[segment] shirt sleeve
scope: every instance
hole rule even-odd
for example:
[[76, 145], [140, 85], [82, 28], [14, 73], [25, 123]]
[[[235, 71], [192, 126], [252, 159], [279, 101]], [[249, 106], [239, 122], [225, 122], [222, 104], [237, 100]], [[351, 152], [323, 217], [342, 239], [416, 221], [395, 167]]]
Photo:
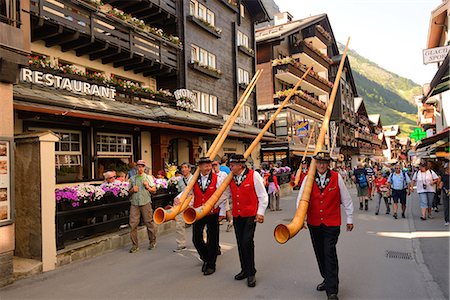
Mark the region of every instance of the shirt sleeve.
[[412, 179], [413, 181], [417, 181], [417, 174], [419, 172], [416, 172], [415, 174], [414, 172]]
[[[220, 206], [227, 201], [230, 197], [230, 189], [228, 185], [225, 190], [220, 197], [214, 206], [214, 208], [216, 208]], [[217, 190], [219, 188], [227, 177], [228, 176], [225, 172], [221, 172], [218, 174], [218, 178], [216, 186]]]
[[431, 171], [433, 181], [434, 179], [438, 179], [440, 177], [435, 173], [437, 172]]
[[349, 192], [341, 176], [338, 173], [338, 181], [340, 192], [341, 199], [341, 203], [343, 207], [347, 217], [347, 224], [353, 224], [353, 217], [352, 219], [353, 213], [353, 202]]
[[407, 173], [403, 174], [405, 175], [406, 181], [407, 184], [411, 183], [411, 180], [408, 174]]
[[268, 204], [268, 195], [265, 188], [263, 179], [258, 172], [254, 172], [254, 182], [255, 190], [258, 200], [258, 207], [257, 214], [265, 216], [264, 215], [266, 209]]

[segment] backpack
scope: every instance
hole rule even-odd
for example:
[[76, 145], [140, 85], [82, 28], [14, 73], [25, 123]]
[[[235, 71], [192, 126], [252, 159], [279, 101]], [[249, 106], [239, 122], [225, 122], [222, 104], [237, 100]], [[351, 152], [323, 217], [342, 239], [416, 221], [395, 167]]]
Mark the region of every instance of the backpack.
[[358, 181], [359, 187], [364, 188], [368, 186], [368, 185], [365, 173], [361, 173], [359, 176]]
[[[408, 185], [407, 182], [405, 172], [403, 170], [401, 171], [403, 182], [403, 189], [406, 189]], [[394, 173], [395, 175], [395, 172], [394, 172], [390, 174], [388, 178], [388, 182], [391, 184], [393, 184], [393, 182], [392, 177]]]

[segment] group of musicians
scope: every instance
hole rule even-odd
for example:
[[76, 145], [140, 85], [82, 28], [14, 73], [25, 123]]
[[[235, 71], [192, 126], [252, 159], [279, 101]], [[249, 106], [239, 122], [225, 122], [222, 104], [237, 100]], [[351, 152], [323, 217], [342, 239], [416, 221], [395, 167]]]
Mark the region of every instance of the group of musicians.
[[[233, 155], [229, 160], [230, 169], [233, 175], [233, 179], [226, 190], [206, 217], [196, 221], [193, 225], [193, 243], [203, 262], [202, 269], [203, 275], [212, 275], [216, 269], [216, 262], [219, 246], [219, 214], [225, 211], [221, 209], [231, 194], [233, 223], [238, 247], [241, 271], [233, 277], [237, 280], [247, 279], [247, 287], [255, 287], [256, 283], [255, 272], [254, 235], [257, 223], [264, 223], [264, 214], [268, 204], [268, 197], [263, 180], [259, 173], [247, 168], [245, 159], [243, 155]], [[315, 288], [319, 291], [326, 291], [328, 299], [338, 299], [338, 261], [336, 251], [336, 245], [340, 231], [341, 220], [340, 207], [342, 205], [347, 216], [347, 231], [351, 231], [353, 227], [352, 217], [353, 207], [350, 195], [340, 175], [329, 168], [331, 159], [329, 154], [325, 152], [318, 152], [314, 157], [317, 163], [317, 167], [307, 213], [307, 222], [320, 273], [324, 280]], [[202, 206], [220, 186], [224, 179], [212, 171], [212, 161], [206, 157], [201, 157], [198, 162], [200, 175], [193, 189], [193, 197], [191, 204], [195, 209]], [[306, 183], [307, 166], [306, 164], [302, 166], [301, 186], [297, 202], [297, 206]], [[203, 238], [203, 232], [206, 226], [206, 243]]]

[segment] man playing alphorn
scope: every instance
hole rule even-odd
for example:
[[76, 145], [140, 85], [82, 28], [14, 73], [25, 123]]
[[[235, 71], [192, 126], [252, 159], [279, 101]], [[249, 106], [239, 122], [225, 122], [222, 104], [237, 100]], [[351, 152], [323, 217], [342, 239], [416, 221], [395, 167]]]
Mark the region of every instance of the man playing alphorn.
[[247, 286], [252, 287], [256, 286], [255, 272], [256, 274], [254, 252], [254, 235], [256, 227], [256, 222], [260, 223], [264, 223], [264, 214], [268, 204], [268, 196], [265, 189], [262, 177], [256, 172], [247, 168], [245, 164], [246, 160], [243, 155], [236, 155], [229, 158], [230, 168], [234, 176], [230, 184], [230, 188], [232, 197], [232, 211], [235, 233], [237, 242], [241, 267], [241, 272], [235, 276], [235, 280], [242, 280], [247, 278]]
[[[210, 212], [203, 218], [193, 223], [193, 243], [198, 252], [203, 263], [202, 268], [203, 275], [210, 275], [214, 273], [216, 269], [216, 262], [219, 245], [219, 225], [218, 221], [219, 213], [219, 207], [229, 196], [229, 188], [227, 188], [215, 205], [213, 210]], [[198, 162], [198, 166], [200, 171], [200, 176], [194, 186], [193, 191], [194, 196], [190, 204], [190, 205], [197, 209], [207, 202], [221, 184], [223, 179], [213, 172], [212, 171], [212, 161], [207, 157], [201, 157]], [[207, 236], [206, 243], [203, 238], [203, 232], [206, 225]]]
[[[340, 205], [343, 205], [347, 218], [347, 231], [351, 231], [353, 228], [352, 216], [353, 212], [353, 203], [350, 195], [341, 176], [336, 172], [329, 169], [331, 158], [329, 154], [325, 152], [318, 152], [314, 157], [317, 162], [317, 169], [314, 180], [307, 213], [307, 222], [310, 232], [312, 242], [321, 275], [325, 280], [316, 287], [318, 291], [326, 291], [328, 299], [337, 299], [338, 287], [339, 282], [338, 277], [338, 260], [336, 250], [336, 246], [340, 230], [341, 220]], [[298, 207], [307, 180], [304, 180], [299, 192], [297, 200]]]

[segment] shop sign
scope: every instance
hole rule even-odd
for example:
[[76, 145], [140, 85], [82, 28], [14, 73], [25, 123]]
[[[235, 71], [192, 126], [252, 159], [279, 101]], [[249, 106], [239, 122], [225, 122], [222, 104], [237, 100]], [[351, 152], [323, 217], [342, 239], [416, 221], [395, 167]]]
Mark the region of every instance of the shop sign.
[[423, 62], [425, 65], [431, 63], [441, 62], [445, 59], [447, 55], [450, 50], [450, 45], [448, 46], [440, 47], [428, 49], [424, 49], [423, 52]]
[[20, 81], [25, 82], [42, 85], [49, 87], [66, 90], [74, 93], [87, 95], [91, 95], [109, 99], [113, 100], [115, 99], [116, 91], [114, 87], [98, 86], [100, 85], [93, 84], [56, 75], [39, 71], [34, 71], [26, 68], [22, 68], [20, 74]]
[[196, 104], [197, 102], [197, 98], [195, 94], [191, 91], [187, 89], [179, 89], [175, 91], [174, 92], [174, 96], [177, 101], [175, 106], [182, 107], [188, 109], [195, 109]]
[[11, 223], [13, 219], [12, 212], [13, 212], [12, 203], [12, 163], [12, 155], [11, 148], [12, 138], [0, 138], [0, 226], [7, 225]]
[[308, 137], [309, 133], [309, 121], [299, 121], [296, 127], [296, 135], [301, 138]]
[[[253, 121], [251, 120], [245, 119], [241, 117], [238, 117], [235, 122], [239, 124], [246, 125], [253, 125]], [[231, 116], [229, 115], [223, 115], [223, 119], [224, 121], [229, 120], [227, 119]]]

